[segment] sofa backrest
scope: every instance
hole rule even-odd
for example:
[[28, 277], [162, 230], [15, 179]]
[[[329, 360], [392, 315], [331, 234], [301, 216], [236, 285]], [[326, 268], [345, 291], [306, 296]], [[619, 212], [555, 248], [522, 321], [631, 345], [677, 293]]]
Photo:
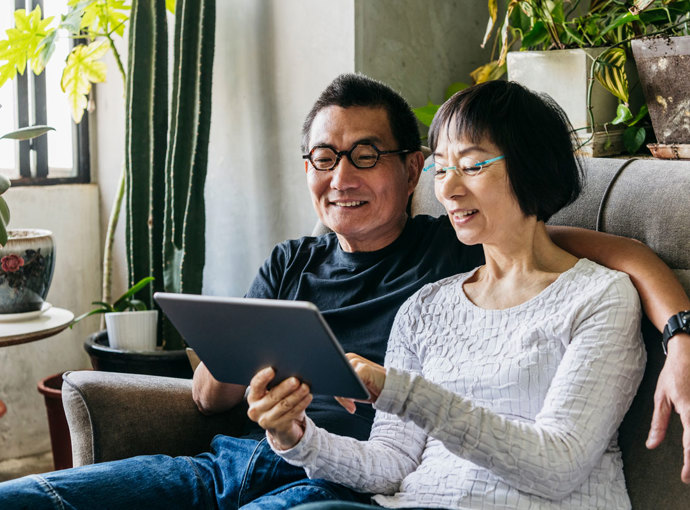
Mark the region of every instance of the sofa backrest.
[[[672, 269], [690, 295], [690, 161], [667, 161], [647, 159], [633, 160], [589, 158], [585, 161], [586, 180], [583, 192], [578, 200], [551, 218], [551, 224], [582, 227], [637, 239], [649, 245]], [[648, 355], [648, 360], [643, 382], [619, 432], [619, 443], [622, 449], [627, 487], [631, 498], [633, 509], [686, 509], [690, 504], [690, 488], [679, 481], [682, 462], [682, 429], [678, 416], [674, 415], [665, 441], [654, 451], [647, 450], [645, 444], [653, 410], [653, 397], [657, 379], [664, 362], [659, 333], [646, 319], [642, 328]], [[423, 172], [412, 199], [412, 214], [429, 214], [437, 216], [445, 212], [434, 197], [432, 172]]]

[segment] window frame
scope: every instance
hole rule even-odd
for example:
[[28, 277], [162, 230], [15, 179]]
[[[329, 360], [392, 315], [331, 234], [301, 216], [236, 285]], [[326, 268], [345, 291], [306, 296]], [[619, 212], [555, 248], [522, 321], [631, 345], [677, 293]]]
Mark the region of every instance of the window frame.
[[[29, 140], [18, 141], [17, 158], [19, 173], [19, 177], [11, 178], [12, 186], [29, 186], [86, 183], [90, 183], [89, 114], [86, 110], [79, 125], [71, 119], [72, 135], [73, 170], [76, 170], [76, 175], [69, 177], [50, 177], [48, 163], [48, 140], [46, 136], [42, 136]], [[45, 72], [36, 76], [28, 65], [25, 74], [15, 77], [15, 103], [17, 128], [33, 125], [43, 125], [47, 124]], [[32, 151], [36, 153], [36, 176], [31, 175], [31, 163]], [[15, 10], [28, 8], [26, 0], [15, 0]], [[30, 10], [39, 5], [43, 11], [43, 0], [31, 0]], [[77, 39], [72, 41], [71, 48], [78, 44], [87, 44], [86, 39]], [[30, 106], [32, 102], [34, 106], [34, 119], [30, 119], [31, 110]], [[95, 93], [92, 88], [91, 94]]]

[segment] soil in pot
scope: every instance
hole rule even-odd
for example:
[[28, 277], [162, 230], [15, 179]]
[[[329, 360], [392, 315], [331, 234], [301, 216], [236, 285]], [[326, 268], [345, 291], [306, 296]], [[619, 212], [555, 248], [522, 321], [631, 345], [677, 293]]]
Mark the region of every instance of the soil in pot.
[[185, 350], [166, 351], [160, 350], [145, 352], [132, 351], [110, 348], [106, 331], [100, 331], [89, 336], [84, 344], [85, 349], [90, 356], [92, 365], [95, 370], [126, 373], [131, 373], [182, 378], [192, 378], [193, 372]]

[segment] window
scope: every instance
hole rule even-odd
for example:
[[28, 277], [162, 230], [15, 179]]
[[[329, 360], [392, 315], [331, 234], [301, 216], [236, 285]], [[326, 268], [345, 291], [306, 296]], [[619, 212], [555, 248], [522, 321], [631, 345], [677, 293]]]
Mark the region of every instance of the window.
[[[66, 38], [58, 38], [55, 51], [44, 71], [36, 77], [27, 66], [24, 75], [5, 83], [0, 89], [0, 133], [5, 133], [24, 126], [46, 124], [56, 129], [48, 134], [29, 141], [0, 140], [0, 172], [12, 179], [13, 185], [34, 184], [58, 184], [72, 182], [89, 182], [88, 114], [84, 115], [79, 125], [72, 121], [67, 100], [60, 87], [62, 68], [73, 43]], [[29, 11], [40, 5], [44, 18], [55, 16], [52, 26], [60, 19], [60, 14], [66, 12], [67, 0], [21, 0], [5, 1], [0, 2], [0, 30], [4, 39], [5, 30], [14, 26], [13, 10], [25, 8]]]

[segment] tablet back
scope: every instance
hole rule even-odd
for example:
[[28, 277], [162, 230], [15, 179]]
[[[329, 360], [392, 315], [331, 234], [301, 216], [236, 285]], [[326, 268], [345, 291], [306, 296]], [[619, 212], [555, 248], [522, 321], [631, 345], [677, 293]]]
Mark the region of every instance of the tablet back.
[[340, 345], [315, 305], [308, 302], [242, 298], [228, 298], [158, 292], [153, 298], [185, 340], [195, 351], [215, 378], [223, 382], [248, 385], [254, 374], [263, 367], [272, 366], [276, 371], [275, 383], [291, 376], [296, 376], [311, 385], [311, 393], [363, 399], [368, 399], [368, 392], [353, 370]]

